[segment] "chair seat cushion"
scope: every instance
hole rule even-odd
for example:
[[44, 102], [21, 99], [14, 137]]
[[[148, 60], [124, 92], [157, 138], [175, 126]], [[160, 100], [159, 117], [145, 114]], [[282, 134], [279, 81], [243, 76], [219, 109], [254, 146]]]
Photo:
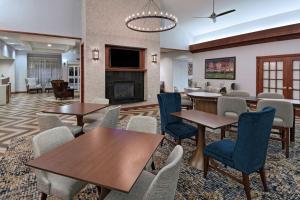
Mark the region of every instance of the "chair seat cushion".
[[105, 115], [105, 112], [95, 112], [97, 113], [93, 113], [88, 115], [84, 117], [83, 122], [86, 123], [92, 123], [98, 121], [102, 121]]
[[283, 120], [282, 119], [278, 117], [274, 117], [273, 124], [273, 126], [282, 127], [286, 127], [283, 125], [285, 125]]
[[238, 119], [238, 117], [239, 117], [237, 113], [233, 112], [226, 112], [224, 113], [225, 117], [229, 117], [234, 119]]
[[166, 127], [166, 132], [176, 139], [183, 139], [191, 137], [197, 135], [198, 131], [199, 130], [195, 127], [191, 125], [187, 124], [183, 122], [180, 122], [176, 123], [168, 124]]
[[136, 199], [136, 200], [140, 199], [144, 199], [143, 198], [149, 187], [155, 177], [152, 173], [144, 171], [142, 173], [133, 187], [129, 193], [126, 193], [118, 191], [112, 191], [106, 196], [105, 200], [120, 200], [120, 199], [124, 200], [129, 199], [127, 200], [132, 200]]
[[72, 199], [74, 195], [78, 193], [86, 184], [85, 182], [77, 181], [77, 180], [62, 176], [51, 173], [47, 173], [48, 178], [50, 183], [51, 183], [50, 191], [50, 195], [52, 195], [58, 197], [62, 199]]
[[214, 142], [208, 145], [204, 150], [204, 155], [208, 156], [225, 164], [232, 167], [233, 165], [233, 158], [232, 160], [235, 144], [236, 143], [230, 140], [222, 140], [220, 141]]

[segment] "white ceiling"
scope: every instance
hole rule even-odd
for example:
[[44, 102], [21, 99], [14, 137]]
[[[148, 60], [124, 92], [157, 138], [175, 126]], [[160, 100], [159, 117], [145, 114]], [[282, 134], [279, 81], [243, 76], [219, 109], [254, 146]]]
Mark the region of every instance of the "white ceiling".
[[7, 44], [15, 49], [20, 51], [24, 51], [32, 53], [63, 53], [73, 48], [77, 45], [78, 45], [78, 41], [74, 39], [63, 38], [44, 36], [35, 35], [19, 33], [14, 33], [2, 31], [2, 33], [0, 30], [0, 40], [1, 40]]
[[187, 49], [190, 44], [207, 41], [224, 37], [270, 28], [296, 23], [300, 23], [300, 0], [215, 0], [215, 12], [219, 13], [236, 8], [236, 12], [217, 18], [217, 23], [213, 23], [210, 19], [194, 19], [193, 16], [209, 16], [212, 12], [212, 0], [161, 0], [162, 9], [164, 9], [175, 14], [179, 19], [178, 26], [173, 30], [161, 34], [161, 47], [166, 48]]

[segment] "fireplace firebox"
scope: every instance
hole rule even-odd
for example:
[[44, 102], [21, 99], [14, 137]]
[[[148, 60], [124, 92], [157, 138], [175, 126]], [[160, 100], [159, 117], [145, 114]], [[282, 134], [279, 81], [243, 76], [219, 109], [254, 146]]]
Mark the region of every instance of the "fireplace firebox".
[[109, 99], [111, 104], [115, 104], [132, 103], [144, 101], [144, 72], [106, 72], [106, 98]]
[[114, 97], [116, 100], [123, 99], [130, 99], [135, 97], [134, 94], [134, 85], [135, 85], [133, 81], [128, 82], [126, 81], [123, 81], [119, 82], [115, 82], [114, 85]]

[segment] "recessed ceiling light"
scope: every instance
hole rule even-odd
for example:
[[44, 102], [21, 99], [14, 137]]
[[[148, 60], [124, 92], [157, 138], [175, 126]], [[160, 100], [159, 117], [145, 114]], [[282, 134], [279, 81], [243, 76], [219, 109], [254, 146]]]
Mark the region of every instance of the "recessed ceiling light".
[[12, 45], [18, 44], [16, 43], [10, 42], [7, 44]]
[[52, 47], [52, 44], [49, 44], [46, 46], [51, 47]]
[[7, 37], [3, 37], [3, 39], [7, 40], [9, 38]]

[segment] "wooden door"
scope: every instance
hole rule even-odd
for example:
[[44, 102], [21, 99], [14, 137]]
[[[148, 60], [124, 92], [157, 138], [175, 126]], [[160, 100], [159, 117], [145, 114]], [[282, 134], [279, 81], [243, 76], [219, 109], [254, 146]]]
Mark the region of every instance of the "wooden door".
[[289, 74], [291, 74], [290, 82], [287, 88], [287, 89], [291, 94], [291, 98], [299, 100], [300, 98], [300, 56], [295, 56], [291, 58], [289, 65]]
[[300, 55], [278, 55], [280, 56], [275, 56], [257, 57], [257, 94], [263, 92], [267, 92], [283, 94], [285, 98], [292, 99], [300, 99]]

